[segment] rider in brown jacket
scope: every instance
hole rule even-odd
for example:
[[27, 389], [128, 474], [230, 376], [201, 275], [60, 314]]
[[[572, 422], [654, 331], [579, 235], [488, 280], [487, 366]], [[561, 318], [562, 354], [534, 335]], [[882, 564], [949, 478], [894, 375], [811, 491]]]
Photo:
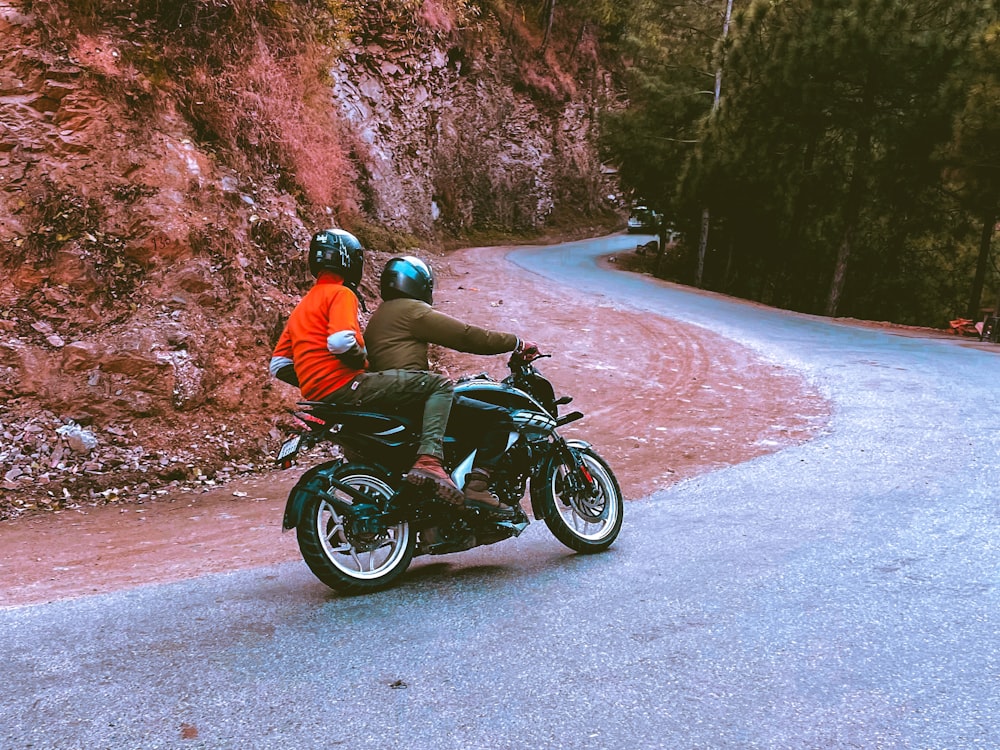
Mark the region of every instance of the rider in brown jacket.
[[[432, 308], [433, 274], [429, 266], [414, 256], [391, 258], [381, 273], [380, 289], [383, 302], [371, 317], [364, 334], [371, 371], [394, 370], [429, 371], [428, 344], [434, 344], [462, 352], [487, 355], [509, 352], [530, 353], [538, 349], [534, 344], [523, 341], [514, 334], [488, 330], [465, 323]], [[454, 432], [465, 431], [477, 437], [478, 446], [472, 469], [466, 478], [463, 489], [466, 504], [488, 508], [501, 515], [513, 515], [513, 510], [499, 501], [489, 490], [489, 479], [495, 465], [505, 449], [507, 437], [514, 426], [505, 409], [461, 396], [455, 398], [448, 426]]]

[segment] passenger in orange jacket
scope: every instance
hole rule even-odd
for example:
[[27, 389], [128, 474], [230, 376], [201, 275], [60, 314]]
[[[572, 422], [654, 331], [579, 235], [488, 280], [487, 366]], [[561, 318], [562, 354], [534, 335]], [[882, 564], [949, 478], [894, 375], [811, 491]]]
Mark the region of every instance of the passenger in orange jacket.
[[328, 402], [347, 407], [368, 407], [387, 410], [423, 405], [422, 434], [416, 462], [404, 478], [415, 485], [432, 484], [440, 498], [458, 506], [464, 503], [463, 493], [456, 487], [442, 466], [444, 435], [453, 402], [453, 383], [442, 375], [398, 369], [366, 373], [367, 355], [359, 321], [359, 296], [357, 285], [361, 282], [365, 250], [355, 236], [343, 230], [330, 229], [314, 234], [309, 245], [309, 268], [317, 281], [292, 312], [279, 338], [270, 362], [270, 374], [299, 388], [305, 400]]

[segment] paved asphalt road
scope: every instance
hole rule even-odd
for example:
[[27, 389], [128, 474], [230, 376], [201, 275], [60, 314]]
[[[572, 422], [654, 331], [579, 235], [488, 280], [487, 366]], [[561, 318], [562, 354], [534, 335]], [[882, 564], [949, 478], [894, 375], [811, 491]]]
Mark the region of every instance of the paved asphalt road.
[[688, 292], [637, 276], [597, 272], [593, 257], [635, 245], [635, 237], [618, 236], [599, 241], [520, 251], [512, 257], [525, 268], [626, 305], [705, 326], [803, 372], [832, 400], [830, 431], [807, 444], [692, 480], [628, 505], [620, 542], [602, 556], [575, 557], [536, 523], [521, 538], [463, 555], [415, 563], [401, 587], [367, 598], [337, 598], [298, 563], [34, 607], [0, 610], [4, 660], [0, 668], [0, 748], [314, 748], [391, 749], [896, 748], [1000, 748], [1000, 634], [998, 630], [1000, 411], [995, 388], [1000, 359], [992, 348], [855, 328]]

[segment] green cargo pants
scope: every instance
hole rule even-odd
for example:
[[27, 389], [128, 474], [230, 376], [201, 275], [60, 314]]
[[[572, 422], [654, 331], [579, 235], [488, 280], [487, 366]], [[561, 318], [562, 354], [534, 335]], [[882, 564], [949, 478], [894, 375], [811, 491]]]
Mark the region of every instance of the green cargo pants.
[[453, 401], [454, 384], [444, 376], [426, 371], [400, 370], [387, 370], [378, 372], [362, 372], [352, 382], [329, 395], [323, 400], [343, 407], [390, 411], [423, 405], [423, 422], [418, 455], [426, 454], [443, 460], [443, 441]]

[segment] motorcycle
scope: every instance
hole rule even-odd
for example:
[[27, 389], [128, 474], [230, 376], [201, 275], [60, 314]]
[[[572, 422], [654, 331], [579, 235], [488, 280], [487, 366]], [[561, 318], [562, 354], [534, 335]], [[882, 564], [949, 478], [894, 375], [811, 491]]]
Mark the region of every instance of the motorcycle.
[[[608, 548], [619, 535], [623, 518], [623, 497], [613, 470], [588, 442], [560, 437], [557, 429], [584, 417], [578, 410], [559, 417], [559, 407], [572, 402], [571, 396], [556, 398], [551, 383], [534, 367], [534, 360], [550, 356], [539, 353], [527, 359], [516, 355], [507, 363], [511, 373], [499, 382], [485, 374], [458, 379], [455, 393], [508, 409], [517, 428], [509, 434], [506, 450], [490, 476], [490, 489], [503, 503], [516, 509], [514, 519], [498, 520], [488, 512], [435, 500], [433, 488], [406, 483], [404, 476], [414, 459], [419, 441], [420, 417], [352, 410], [321, 402], [299, 402], [299, 432], [283, 443], [275, 462], [290, 467], [300, 452], [324, 440], [339, 446], [343, 456], [308, 469], [290, 492], [284, 512], [283, 530], [295, 530], [300, 552], [314, 576], [344, 595], [366, 593], [388, 588], [402, 576], [415, 556], [453, 553], [519, 536], [531, 521], [520, 504], [528, 487], [533, 518], [542, 520], [558, 541], [580, 554], [598, 553]], [[444, 466], [460, 488], [476, 457], [468, 438], [445, 437]]]

